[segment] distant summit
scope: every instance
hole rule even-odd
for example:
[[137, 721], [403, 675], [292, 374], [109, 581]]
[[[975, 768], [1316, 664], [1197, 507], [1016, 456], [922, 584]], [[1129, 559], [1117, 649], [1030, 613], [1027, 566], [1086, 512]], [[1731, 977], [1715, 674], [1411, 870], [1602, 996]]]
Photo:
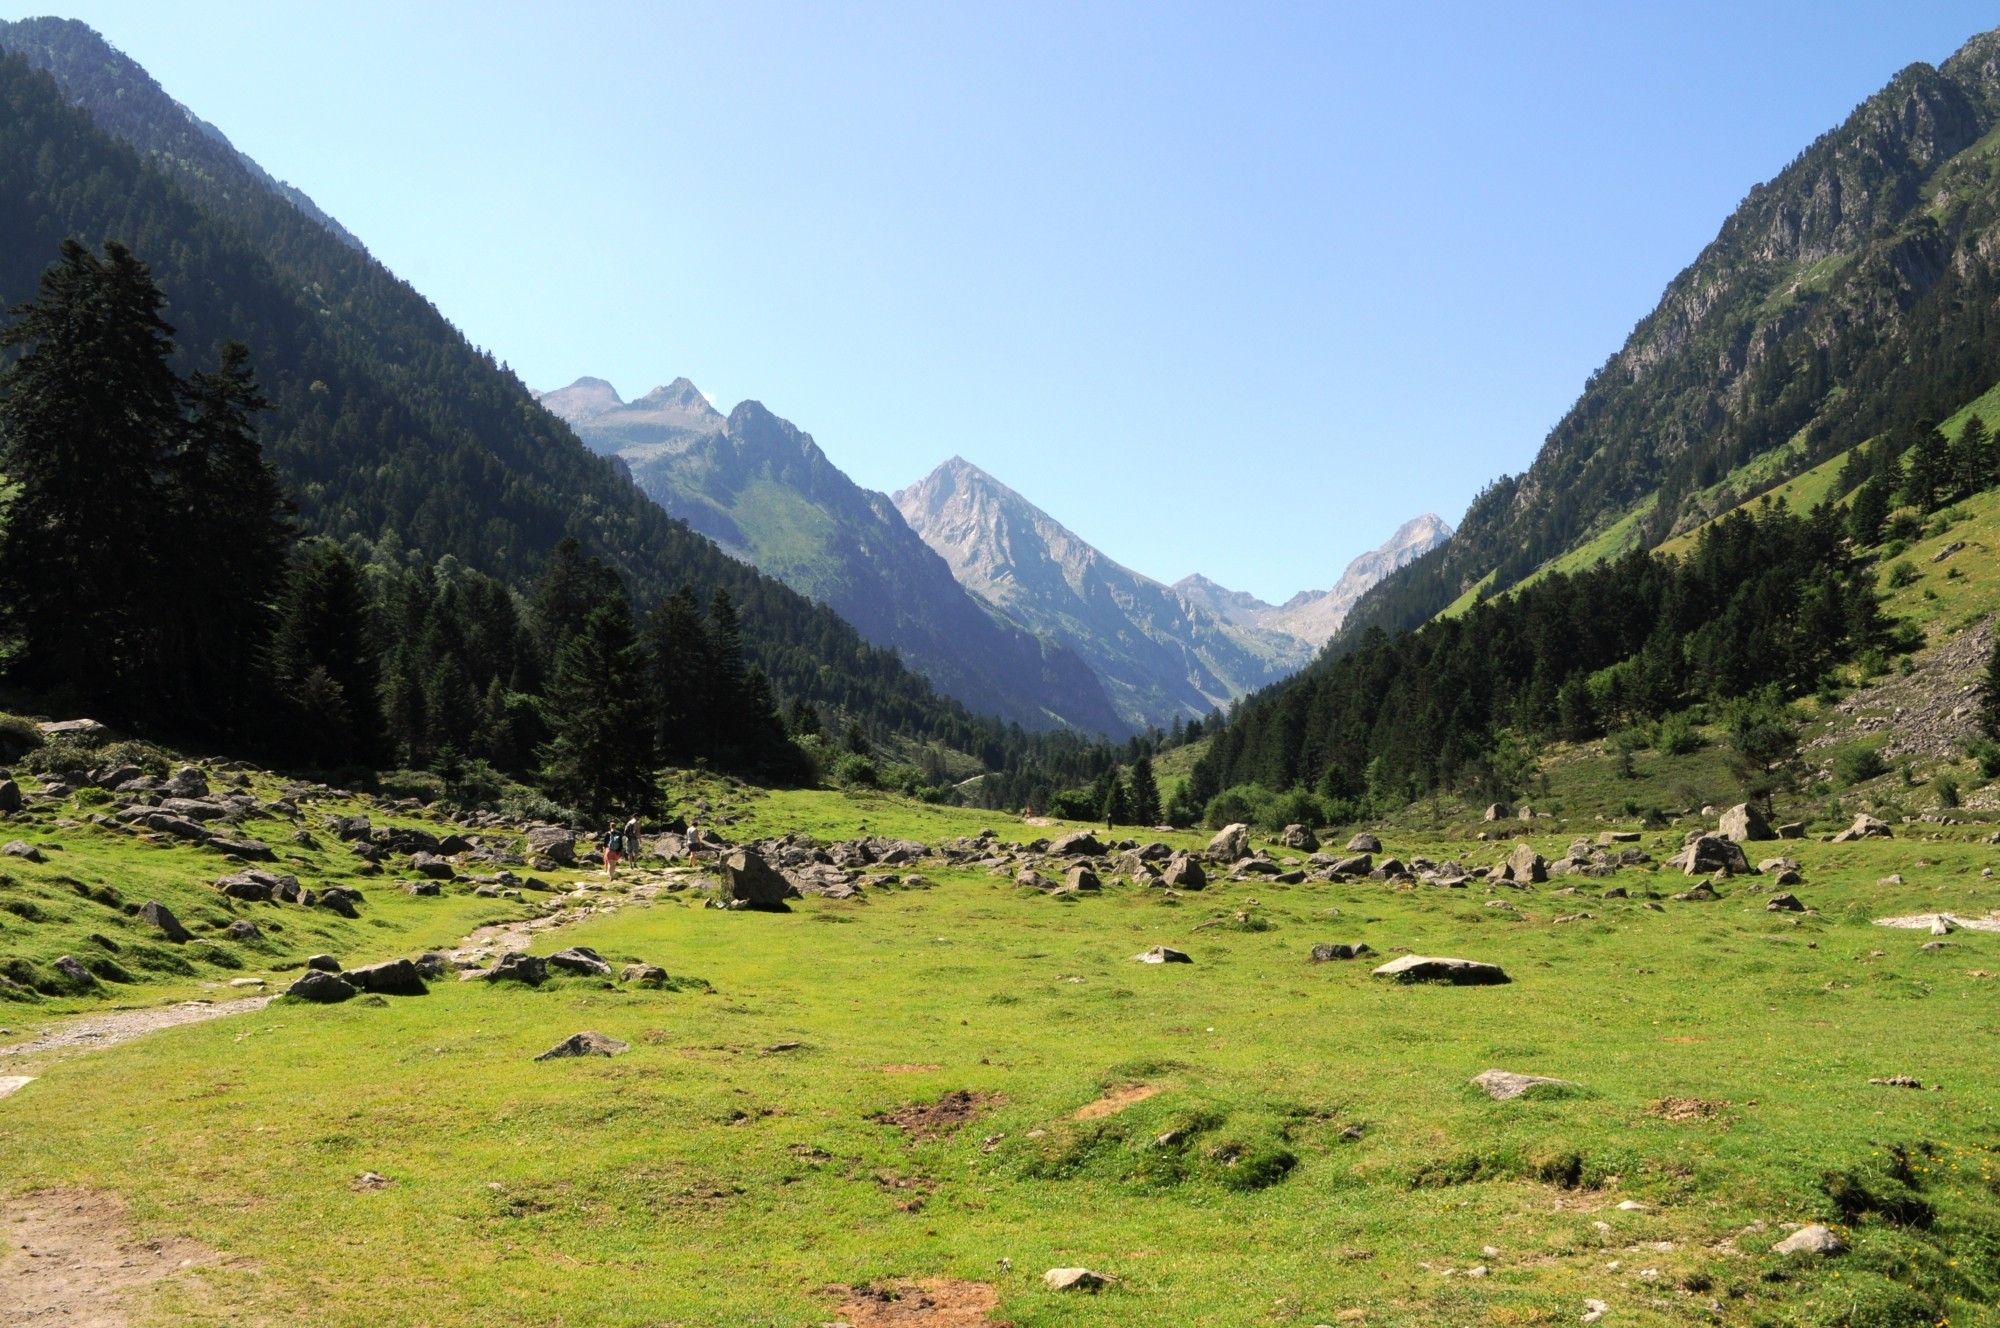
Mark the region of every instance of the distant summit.
[[605, 455], [621, 455], [630, 463], [666, 452], [683, 451], [693, 440], [722, 433], [728, 422], [689, 379], [679, 376], [667, 385], [656, 387], [635, 401], [625, 403], [611, 383], [601, 378], [583, 377], [566, 387], [537, 396], [543, 406], [570, 424], [593, 450]]

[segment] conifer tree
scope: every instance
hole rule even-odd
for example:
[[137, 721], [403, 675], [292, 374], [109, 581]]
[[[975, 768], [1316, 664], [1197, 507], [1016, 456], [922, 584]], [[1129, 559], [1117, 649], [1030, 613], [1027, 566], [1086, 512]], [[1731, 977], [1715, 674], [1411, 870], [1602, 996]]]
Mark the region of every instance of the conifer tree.
[[1130, 824], [1132, 820], [1130, 804], [1124, 782], [1115, 767], [1107, 772], [1104, 782], [1105, 792], [1100, 810], [1108, 828], [1120, 824]]
[[1129, 793], [1131, 817], [1135, 824], [1149, 826], [1158, 824], [1161, 817], [1161, 801], [1151, 758], [1141, 755], [1132, 765]]
[[706, 691], [708, 650], [706, 630], [691, 588], [683, 586], [660, 601], [647, 616], [644, 638], [659, 754], [667, 764], [686, 763], [712, 748], [712, 708]]
[[543, 749], [544, 779], [557, 796], [596, 817], [650, 811], [657, 803], [655, 724], [648, 702], [646, 663], [623, 597], [615, 594], [594, 607], [557, 657], [545, 708], [553, 736]]
[[315, 539], [300, 546], [275, 610], [276, 622], [270, 650], [270, 672], [297, 721], [289, 737], [312, 749], [311, 756], [329, 765], [356, 764], [379, 766], [383, 757], [383, 724], [380, 706], [381, 670], [372, 642], [367, 601], [357, 567], [336, 544]]
[[1939, 506], [1940, 495], [1947, 490], [1950, 479], [1947, 462], [1947, 448], [1942, 435], [1933, 423], [1925, 421], [1918, 424], [1916, 439], [1909, 449], [1907, 467], [1900, 495], [1903, 502], [1923, 513], [1929, 513]]
[[2000, 740], [2000, 629], [1994, 632], [1994, 642], [1986, 670], [1981, 682], [1980, 725], [1987, 737], [1996, 740]]

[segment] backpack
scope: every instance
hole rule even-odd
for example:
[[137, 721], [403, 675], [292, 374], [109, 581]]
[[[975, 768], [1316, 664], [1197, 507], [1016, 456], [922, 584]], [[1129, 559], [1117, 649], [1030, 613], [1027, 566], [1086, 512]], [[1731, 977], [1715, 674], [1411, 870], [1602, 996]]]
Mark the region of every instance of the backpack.
[[622, 834], [614, 830], [607, 836], [606, 843], [607, 850], [613, 853], [624, 853], [624, 843]]

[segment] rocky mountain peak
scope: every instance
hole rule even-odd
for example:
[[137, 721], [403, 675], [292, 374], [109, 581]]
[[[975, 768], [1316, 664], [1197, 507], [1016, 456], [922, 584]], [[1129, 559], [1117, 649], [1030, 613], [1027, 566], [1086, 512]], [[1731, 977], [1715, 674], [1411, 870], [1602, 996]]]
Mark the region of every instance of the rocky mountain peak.
[[702, 413], [718, 413], [705, 395], [687, 377], [677, 377], [670, 384], [655, 387], [632, 404], [661, 409], [671, 409]]

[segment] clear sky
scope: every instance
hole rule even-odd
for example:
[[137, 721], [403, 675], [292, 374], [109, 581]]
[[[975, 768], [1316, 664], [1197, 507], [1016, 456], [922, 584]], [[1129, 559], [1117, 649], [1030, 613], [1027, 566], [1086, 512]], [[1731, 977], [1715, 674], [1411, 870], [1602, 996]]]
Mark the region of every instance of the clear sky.
[[[1988, 6], [1944, 1], [1469, 4], [771, 4], [245, 3], [73, 0], [57, 12], [89, 22], [273, 173], [302, 187], [469, 334], [541, 389], [600, 375], [629, 397], [685, 374], [725, 407], [751, 396], [805, 428], [862, 485], [893, 491], [957, 453], [994, 473], [1120, 561], [1167, 581], [1194, 570], [1271, 599], [1332, 583], [1347, 560], [1425, 509], [1454, 521], [1483, 482], [1528, 465], [1548, 429], [1739, 200], [1911, 61], [1938, 62], [1997, 17]], [[0, 1], [5, 17], [53, 11]]]

